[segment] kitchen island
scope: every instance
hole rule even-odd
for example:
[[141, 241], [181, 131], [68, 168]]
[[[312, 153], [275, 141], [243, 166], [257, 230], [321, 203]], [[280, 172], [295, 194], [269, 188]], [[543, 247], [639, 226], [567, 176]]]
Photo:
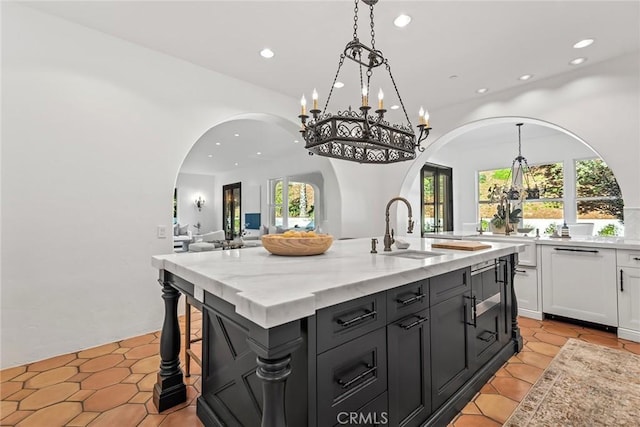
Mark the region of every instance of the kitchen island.
[[205, 425], [271, 426], [398, 425], [438, 425], [448, 422], [522, 344], [516, 321], [517, 308], [512, 283], [519, 245], [510, 243], [491, 243], [491, 248], [473, 252], [431, 248], [439, 240], [408, 238], [412, 252], [397, 250], [372, 254], [370, 239], [337, 240], [325, 254], [308, 257], [281, 257], [270, 254], [263, 248], [154, 256], [151, 263], [158, 271], [166, 308], [160, 347], [162, 360], [153, 399], [160, 412], [187, 399], [179, 363], [180, 335], [177, 316], [178, 296], [182, 293], [203, 312], [202, 394], [198, 399], [197, 414]]

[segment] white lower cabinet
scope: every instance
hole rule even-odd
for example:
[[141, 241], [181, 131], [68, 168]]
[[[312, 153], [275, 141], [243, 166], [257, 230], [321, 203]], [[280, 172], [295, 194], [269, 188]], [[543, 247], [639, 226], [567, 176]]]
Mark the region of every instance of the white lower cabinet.
[[618, 308], [618, 319], [619, 323], [618, 334], [619, 337], [640, 342], [640, 252], [636, 251], [632, 251], [618, 250], [618, 277], [617, 286]]
[[616, 249], [610, 249], [562, 246], [544, 246], [541, 251], [542, 257], [542, 273], [543, 312], [580, 320], [618, 327], [618, 297], [616, 287]]
[[536, 267], [518, 265], [515, 270], [514, 285], [518, 308], [518, 314], [527, 317], [542, 319], [542, 314], [539, 305], [537, 271]]

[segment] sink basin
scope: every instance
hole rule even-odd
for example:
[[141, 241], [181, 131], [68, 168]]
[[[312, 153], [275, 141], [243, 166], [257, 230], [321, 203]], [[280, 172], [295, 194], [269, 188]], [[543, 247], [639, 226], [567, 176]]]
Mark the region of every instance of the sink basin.
[[443, 255], [445, 254], [435, 252], [415, 250], [398, 250], [400, 251], [385, 252], [380, 254], [381, 255], [414, 259], [424, 259]]

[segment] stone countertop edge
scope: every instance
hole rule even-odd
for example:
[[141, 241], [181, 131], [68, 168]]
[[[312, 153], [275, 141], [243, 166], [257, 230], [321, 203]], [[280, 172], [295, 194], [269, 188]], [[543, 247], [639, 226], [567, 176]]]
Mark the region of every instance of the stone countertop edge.
[[[385, 255], [380, 247], [379, 254], [370, 254], [370, 238], [335, 241], [332, 247], [323, 255], [304, 257], [283, 257], [270, 254], [262, 247], [238, 249], [234, 250], [171, 254], [153, 256], [151, 265], [155, 268], [166, 270], [190, 282], [196, 286], [234, 305], [237, 313], [264, 328], [270, 328], [313, 315], [320, 309], [469, 266], [476, 263], [493, 259], [523, 250], [524, 246], [518, 242], [490, 242], [492, 248], [476, 251], [468, 251], [431, 248], [431, 244], [448, 240], [411, 238], [402, 237], [411, 244], [409, 250], [423, 250], [441, 253], [442, 256], [417, 260]], [[402, 251], [394, 248], [393, 253]]]
[[466, 240], [480, 241], [484, 240], [492, 242], [499, 241], [530, 242], [542, 245], [554, 245], [573, 246], [616, 249], [631, 250], [640, 250], [640, 240], [628, 239], [621, 237], [593, 236], [573, 236], [570, 238], [552, 238], [548, 236], [544, 236], [537, 238], [533, 236], [513, 235], [508, 236], [502, 235], [485, 234], [481, 235], [477, 234], [469, 234], [453, 232], [443, 232], [441, 233], [428, 233], [428, 237], [435, 238], [439, 236], [445, 239]]

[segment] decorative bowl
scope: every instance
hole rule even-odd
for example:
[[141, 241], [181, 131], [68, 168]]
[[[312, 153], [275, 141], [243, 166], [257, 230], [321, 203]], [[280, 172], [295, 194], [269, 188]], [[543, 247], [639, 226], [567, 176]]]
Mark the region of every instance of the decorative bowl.
[[318, 255], [323, 253], [331, 247], [333, 240], [332, 235], [317, 235], [313, 237], [287, 237], [277, 234], [275, 235], [266, 235], [262, 236], [262, 246], [272, 254], [286, 256], [301, 256]]
[[532, 231], [533, 231], [533, 228], [517, 228], [517, 232], [520, 233], [527, 234]]

